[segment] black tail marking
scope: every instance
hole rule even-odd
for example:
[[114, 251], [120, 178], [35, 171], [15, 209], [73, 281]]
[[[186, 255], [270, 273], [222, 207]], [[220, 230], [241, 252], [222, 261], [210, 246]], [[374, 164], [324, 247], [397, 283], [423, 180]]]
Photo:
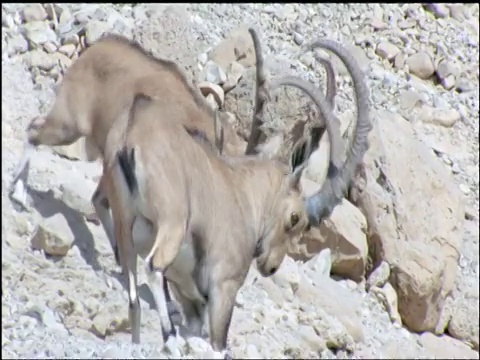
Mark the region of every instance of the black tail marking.
[[[135, 167], [134, 148], [131, 148], [129, 153], [127, 147], [122, 147], [124, 148], [117, 153], [118, 162], [122, 171], [128, 186], [129, 190], [132, 194], [138, 190], [138, 183], [135, 174]], [[146, 105], [152, 101], [151, 97], [142, 93], [138, 93], [134, 95], [132, 104], [130, 108], [127, 129], [128, 130], [132, 127], [135, 117], [135, 113], [138, 108]]]
[[117, 153], [118, 162], [122, 171], [128, 186], [129, 190], [132, 194], [138, 190], [138, 183], [135, 174], [135, 167], [134, 148], [131, 149], [129, 154], [127, 147], [125, 147]]

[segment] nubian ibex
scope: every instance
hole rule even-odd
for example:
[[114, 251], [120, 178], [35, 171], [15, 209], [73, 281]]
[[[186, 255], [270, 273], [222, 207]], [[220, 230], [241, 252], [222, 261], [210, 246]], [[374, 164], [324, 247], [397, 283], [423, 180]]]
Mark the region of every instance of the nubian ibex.
[[[215, 143], [221, 150], [223, 143], [218, 138], [214, 113], [205, 103], [199, 93], [188, 84], [179, 68], [171, 62], [154, 58], [133, 42], [118, 36], [110, 35], [105, 37], [83, 53], [67, 71], [63, 80], [58, 87], [55, 104], [47, 116], [33, 119], [28, 128], [27, 150], [38, 145], [64, 145], [72, 143], [82, 136], [86, 137], [89, 156], [91, 160], [104, 154], [107, 135], [113, 124], [125, 109], [133, 108], [133, 100], [140, 94], [152, 99], [146, 102], [151, 102], [165, 94], [174, 97], [178, 106], [192, 109], [194, 116], [182, 116], [180, 121], [189, 134], [202, 134], [208, 142]], [[368, 120], [359, 121], [368, 118], [367, 111], [360, 98], [358, 102], [359, 123], [356, 140], [344, 166], [338, 169], [332, 164], [328, 180], [324, 185], [322, 195], [307, 201], [307, 209], [313, 209], [317, 206], [319, 198], [325, 198], [327, 204], [325, 214], [329, 212], [342, 193], [365, 149]], [[101, 181], [93, 198], [96, 210], [109, 238], [112, 248], [117, 249], [109, 212], [109, 205]], [[257, 78], [257, 95], [255, 117], [249, 148], [250, 154], [256, 150], [251, 144], [255, 130], [260, 128], [263, 105], [268, 96], [265, 75]], [[330, 106], [324, 104], [324, 111], [329, 112], [333, 106], [333, 98], [335, 94], [333, 71], [327, 61], [324, 65], [331, 75], [328, 79], [327, 102]], [[189, 301], [187, 296], [183, 309], [189, 323], [196, 323], [196, 302]], [[17, 183], [19, 176], [29, 160], [30, 153], [26, 150], [13, 183]], [[235, 143], [237, 139], [227, 131], [224, 143]], [[335, 131], [329, 132], [332, 146], [337, 145]], [[257, 73], [263, 74], [263, 64], [258, 64], [261, 56], [257, 56]], [[147, 229], [147, 234], [151, 234], [151, 229], [139, 220], [141, 230]], [[310, 216], [311, 224], [317, 224], [320, 217]], [[180, 299], [182, 295], [175, 284], [174, 289]], [[147, 237], [143, 233], [139, 237], [140, 242]], [[311, 48], [324, 44], [315, 43]], [[324, 120], [328, 116], [320, 112]], [[356, 91], [360, 87], [365, 85], [356, 85]], [[311, 89], [311, 94], [315, 94], [315, 89]], [[293, 79], [294, 86], [298, 79]], [[357, 72], [358, 79], [358, 68], [353, 67]], [[311, 148], [315, 148], [315, 140]], [[349, 67], [355, 80], [355, 75]], [[365, 96], [365, 91], [359, 93]]]
[[[319, 191], [308, 198], [303, 198], [300, 186], [300, 177], [309, 157], [318, 145], [320, 132], [315, 127], [309, 137], [300, 139], [293, 149], [289, 166], [278, 161], [249, 156], [234, 156], [220, 155], [215, 147], [201, 131], [187, 127], [188, 118], [197, 116], [198, 108], [195, 104], [178, 106], [174, 94], [167, 94], [161, 98], [154, 98], [139, 91], [131, 107], [127, 107], [109, 132], [104, 157], [104, 179], [112, 211], [121, 262], [128, 278], [129, 308], [133, 342], [140, 342], [140, 311], [137, 289], [136, 267], [138, 254], [146, 260], [146, 274], [158, 309], [164, 341], [174, 332], [167, 310], [164, 286], [165, 277], [171, 282], [177, 299], [180, 303], [189, 328], [199, 332], [202, 325], [202, 314], [208, 306], [210, 341], [215, 350], [224, 352], [236, 295], [246, 276], [252, 259], [256, 259], [257, 267], [263, 276], [270, 276], [279, 268], [291, 242], [310, 226], [317, 226], [341, 200], [350, 181], [368, 146], [367, 137], [370, 127], [368, 104], [368, 91], [361, 72], [353, 57], [338, 43], [327, 40], [317, 40], [307, 47], [311, 50], [319, 46], [334, 53], [342, 60], [352, 77], [356, 98], [358, 120], [344, 163], [338, 166], [333, 160], [340, 138], [333, 125], [335, 121], [331, 107], [319, 91], [300, 78], [288, 77], [267, 82], [265, 76], [257, 76], [257, 95], [249, 149], [256, 147], [256, 129], [263, 124], [263, 110], [270, 91], [281, 85], [291, 85], [302, 89], [314, 101], [325, 123], [330, 140], [330, 162], [327, 178]], [[261, 48], [255, 32], [251, 30], [256, 49]]]

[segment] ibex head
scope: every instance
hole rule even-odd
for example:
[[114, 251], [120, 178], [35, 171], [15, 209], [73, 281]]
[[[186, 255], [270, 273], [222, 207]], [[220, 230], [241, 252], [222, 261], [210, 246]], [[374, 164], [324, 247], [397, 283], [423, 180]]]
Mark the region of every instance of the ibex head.
[[316, 126], [312, 127], [309, 138], [300, 140], [294, 147], [291, 157], [289, 175], [284, 178], [272, 210], [271, 216], [267, 216], [265, 228], [256, 248], [257, 267], [264, 277], [275, 273], [288, 250], [291, 241], [311, 226], [318, 226], [325, 217], [329, 216], [335, 206], [341, 201], [368, 146], [368, 134], [371, 129], [368, 105], [368, 90], [364, 82], [362, 73], [356, 62], [346, 49], [334, 41], [326, 40], [317, 40], [307, 46], [305, 50], [313, 50], [318, 47], [330, 50], [342, 60], [352, 77], [357, 107], [357, 119], [352, 140], [347, 148], [346, 159], [343, 164], [336, 164], [334, 160], [339, 159], [342, 143], [337, 122], [332, 109], [333, 100], [331, 93], [326, 100], [324, 95], [310, 84], [302, 79], [289, 76], [273, 81], [268, 85], [263, 65], [263, 57], [259, 40], [255, 31], [250, 29], [257, 57], [257, 95], [251, 133], [246, 152], [248, 154], [256, 153], [259, 140], [262, 136], [263, 110], [269, 91], [284, 85], [294, 86], [305, 92], [313, 101], [318, 108], [320, 117], [324, 118], [330, 144], [330, 160], [327, 178], [319, 191], [308, 197], [303, 197], [299, 184], [300, 178], [310, 156], [318, 146], [323, 129]]
[[265, 224], [266, 228], [264, 235], [258, 242], [256, 251], [257, 259], [257, 268], [263, 276], [269, 276], [275, 273], [289, 249], [290, 240], [299, 237], [309, 226], [309, 221], [300, 184], [301, 177], [310, 156], [318, 146], [320, 138], [321, 132], [313, 130], [311, 137], [300, 139], [294, 147], [291, 155], [289, 172], [287, 176], [280, 174], [282, 180], [270, 213], [266, 218], [270, 220]]
[[55, 91], [55, 99], [53, 105], [47, 115], [35, 117], [30, 123], [27, 129], [27, 135], [29, 143], [36, 146], [41, 145], [55, 146], [60, 145], [67, 145], [72, 143], [89, 131], [91, 126], [89, 116], [90, 107], [88, 105], [92, 95], [91, 87], [94, 86], [94, 82], [84, 70], [82, 72], [83, 58], [79, 58], [69, 69], [66, 73], [62, 81], [56, 84]]

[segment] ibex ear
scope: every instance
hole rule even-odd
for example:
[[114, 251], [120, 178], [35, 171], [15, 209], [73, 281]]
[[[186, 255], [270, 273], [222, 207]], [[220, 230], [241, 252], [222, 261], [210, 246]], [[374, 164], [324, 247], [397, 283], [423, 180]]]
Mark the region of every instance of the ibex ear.
[[290, 186], [297, 189], [302, 174], [307, 164], [308, 160], [311, 155], [318, 147], [319, 141], [325, 130], [324, 128], [314, 127], [312, 129], [309, 137], [304, 137], [298, 140], [296, 144], [294, 145], [290, 160], [290, 169], [291, 173]]
[[256, 149], [258, 153], [258, 157], [269, 159], [273, 159], [276, 157], [284, 142], [284, 135], [280, 133], [270, 138], [265, 142], [257, 145]]

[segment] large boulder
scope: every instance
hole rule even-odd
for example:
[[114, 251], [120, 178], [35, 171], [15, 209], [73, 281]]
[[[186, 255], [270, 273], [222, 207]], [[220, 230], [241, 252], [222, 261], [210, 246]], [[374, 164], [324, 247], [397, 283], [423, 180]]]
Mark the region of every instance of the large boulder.
[[479, 354], [460, 341], [450, 337], [446, 335], [438, 336], [427, 332], [422, 334], [419, 338], [419, 342], [432, 354], [437, 358], [462, 359], [479, 359]]
[[451, 292], [455, 280], [461, 240], [464, 209], [462, 195], [446, 169], [426, 146], [416, 139], [411, 124], [399, 115], [387, 111], [383, 111], [378, 114], [374, 128], [370, 134], [370, 147], [364, 159], [364, 164], [352, 187], [352, 199], [367, 217], [368, 229], [369, 252], [375, 265], [384, 260], [391, 265], [390, 281], [398, 293], [399, 312], [405, 325], [415, 331], [433, 331], [438, 323], [447, 294]]
[[[306, 260], [324, 249], [329, 248], [332, 253], [332, 274], [349, 278], [355, 281], [361, 281], [364, 276], [368, 253], [368, 247], [366, 235], [367, 229], [367, 222], [362, 212], [345, 198], [334, 210], [330, 216], [322, 222], [319, 228], [312, 227], [309, 231], [305, 233], [299, 243], [300, 247], [293, 249], [299, 252], [290, 254], [294, 258], [298, 260]], [[304, 193], [307, 195], [315, 191], [321, 186], [307, 179], [302, 179]]]

